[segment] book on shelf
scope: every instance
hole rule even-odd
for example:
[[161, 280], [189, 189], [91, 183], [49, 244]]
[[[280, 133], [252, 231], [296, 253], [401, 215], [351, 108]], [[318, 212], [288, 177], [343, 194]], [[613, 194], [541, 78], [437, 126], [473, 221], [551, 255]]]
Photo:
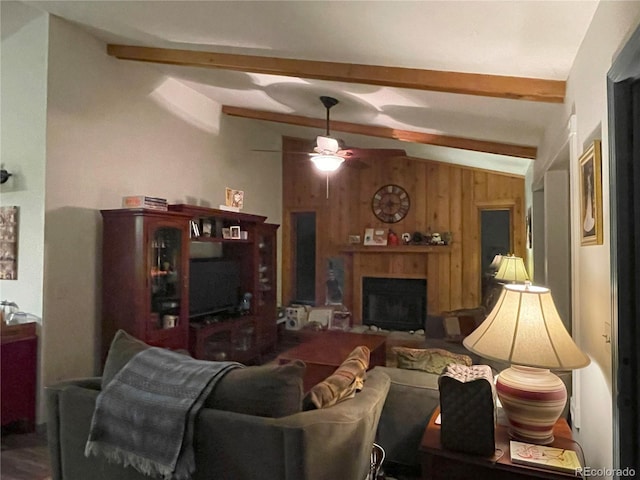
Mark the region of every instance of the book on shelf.
[[168, 203], [167, 199], [156, 197], [152, 197], [141, 195], [136, 195], [132, 196], [127, 196], [123, 197], [122, 202], [122, 207], [127, 208], [144, 208], [167, 211], [168, 209]]
[[511, 462], [514, 463], [575, 474], [582, 466], [575, 451], [568, 449], [562, 449], [554, 447], [520, 442], [511, 440], [510, 447]]

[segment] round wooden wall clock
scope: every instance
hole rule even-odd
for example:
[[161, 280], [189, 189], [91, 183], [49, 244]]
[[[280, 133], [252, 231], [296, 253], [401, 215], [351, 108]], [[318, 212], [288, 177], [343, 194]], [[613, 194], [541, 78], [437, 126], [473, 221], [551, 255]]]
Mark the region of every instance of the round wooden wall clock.
[[371, 205], [374, 215], [383, 222], [388, 223], [396, 223], [403, 219], [408, 213], [410, 206], [410, 199], [408, 193], [401, 186], [390, 184], [382, 187], [374, 194]]

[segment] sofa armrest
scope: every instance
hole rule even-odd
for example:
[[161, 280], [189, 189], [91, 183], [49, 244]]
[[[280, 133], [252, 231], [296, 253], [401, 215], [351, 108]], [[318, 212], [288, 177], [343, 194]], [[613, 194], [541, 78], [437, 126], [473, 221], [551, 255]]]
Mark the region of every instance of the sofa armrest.
[[88, 377], [68, 380], [45, 387], [45, 393], [47, 412], [47, 434], [52, 474], [53, 480], [63, 479], [62, 475], [60, 413], [60, 394], [68, 388], [73, 386], [98, 391], [101, 389], [101, 377]]
[[389, 375], [391, 383], [390, 390], [379, 422], [376, 442], [385, 449], [386, 461], [414, 467], [419, 466], [420, 462], [418, 451], [424, 431], [433, 411], [439, 404], [438, 375], [429, 373], [423, 371], [384, 367], [377, 367]]

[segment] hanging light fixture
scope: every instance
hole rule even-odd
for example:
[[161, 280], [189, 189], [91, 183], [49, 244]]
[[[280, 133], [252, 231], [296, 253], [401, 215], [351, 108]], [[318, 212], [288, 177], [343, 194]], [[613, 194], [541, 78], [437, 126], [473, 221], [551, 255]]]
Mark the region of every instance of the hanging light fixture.
[[311, 160], [315, 166], [319, 171], [326, 172], [332, 172], [338, 169], [345, 159], [342, 157], [335, 155], [312, 155]]

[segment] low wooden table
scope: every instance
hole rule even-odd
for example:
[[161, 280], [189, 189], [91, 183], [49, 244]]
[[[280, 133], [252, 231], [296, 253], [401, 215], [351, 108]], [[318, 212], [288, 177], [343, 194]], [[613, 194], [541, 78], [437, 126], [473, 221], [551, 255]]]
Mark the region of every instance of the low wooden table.
[[278, 355], [278, 363], [283, 364], [295, 360], [302, 360], [307, 366], [303, 382], [305, 392], [318, 383], [332, 374], [355, 348], [362, 345], [368, 347], [370, 351], [370, 368], [377, 366], [384, 366], [386, 362], [386, 339], [385, 335], [362, 334], [339, 331], [327, 331], [319, 333], [309, 340]]
[[[428, 424], [421, 442], [420, 449], [422, 468], [422, 478], [429, 480], [445, 479], [450, 480], [491, 480], [572, 479], [583, 478], [579, 475], [515, 464], [510, 461], [510, 455], [508, 427], [499, 422], [495, 430], [496, 455], [492, 457], [485, 457], [456, 452], [444, 449], [440, 442], [440, 425], [435, 423], [440, 411], [437, 407]], [[556, 423], [553, 431], [555, 439], [551, 446], [558, 448], [575, 450], [583, 465], [584, 461], [580, 448], [572, 438], [572, 433], [565, 419], [561, 418]]]

